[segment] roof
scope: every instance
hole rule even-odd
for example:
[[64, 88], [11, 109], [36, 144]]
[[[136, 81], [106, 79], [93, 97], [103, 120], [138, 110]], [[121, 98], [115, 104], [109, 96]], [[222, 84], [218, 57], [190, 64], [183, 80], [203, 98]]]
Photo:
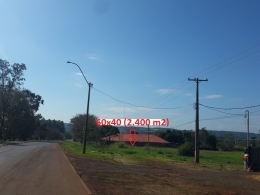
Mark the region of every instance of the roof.
[[[115, 135], [111, 135], [109, 140], [109, 136], [102, 138], [102, 140], [106, 140], [115, 141], [113, 142], [121, 141], [126, 142], [124, 141], [129, 141], [128, 137], [130, 137], [130, 139], [135, 137], [134, 136], [138, 137], [136, 142], [148, 142], [148, 134], [117, 134]], [[162, 139], [159, 137], [152, 134], [150, 134], [149, 137], [149, 142], [152, 143], [156, 143], [169, 144], [169, 142], [163, 139]]]

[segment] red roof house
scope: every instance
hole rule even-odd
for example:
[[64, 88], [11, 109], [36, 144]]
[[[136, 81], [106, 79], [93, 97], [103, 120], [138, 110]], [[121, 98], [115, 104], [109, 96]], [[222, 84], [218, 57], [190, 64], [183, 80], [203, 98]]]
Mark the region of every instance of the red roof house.
[[142, 146], [148, 143], [148, 138], [149, 140], [149, 144], [153, 146], [164, 146], [169, 144], [169, 142], [159, 137], [152, 134], [149, 134], [149, 137], [148, 134], [115, 134], [117, 135], [113, 135], [102, 138], [102, 140], [108, 141], [112, 143], [117, 142], [127, 142], [131, 144], [131, 145], [135, 145]]

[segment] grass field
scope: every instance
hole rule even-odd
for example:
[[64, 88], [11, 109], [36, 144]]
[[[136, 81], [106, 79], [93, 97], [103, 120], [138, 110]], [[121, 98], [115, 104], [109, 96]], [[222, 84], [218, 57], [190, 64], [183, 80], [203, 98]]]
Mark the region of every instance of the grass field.
[[242, 161], [243, 154], [242, 152], [232, 151], [227, 152], [221, 151], [200, 151], [200, 163], [198, 164], [194, 163], [194, 157], [179, 156], [177, 148], [161, 148], [151, 147], [148, 154], [148, 147], [138, 147], [125, 144], [121, 143], [114, 144], [106, 146], [87, 145], [86, 152], [85, 156], [82, 153], [82, 144], [75, 142], [66, 142], [61, 145], [63, 150], [72, 154], [79, 156], [119, 163], [133, 165], [138, 165], [143, 163], [147, 163], [155, 161], [170, 164], [174, 163], [179, 165], [199, 167], [214, 169], [219, 170], [243, 170], [243, 159]]

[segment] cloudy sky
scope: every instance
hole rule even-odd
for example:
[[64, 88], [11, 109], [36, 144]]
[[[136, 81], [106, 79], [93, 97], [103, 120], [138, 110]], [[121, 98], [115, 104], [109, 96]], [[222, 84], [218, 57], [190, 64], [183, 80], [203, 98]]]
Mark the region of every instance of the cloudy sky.
[[77, 114], [86, 113], [88, 86], [77, 66], [65, 62], [70, 61], [78, 64], [89, 82], [94, 83], [91, 89], [90, 108], [90, 113], [102, 118], [160, 119], [167, 117], [170, 121], [170, 126], [179, 129], [194, 129], [195, 110], [194, 105], [196, 94], [196, 83], [187, 78], [208, 79], [208, 82], [199, 82], [200, 119], [200, 126], [212, 130], [225, 130], [246, 132], [246, 120], [244, 116], [246, 110], [250, 111], [250, 131], [258, 134], [260, 126], [260, 103], [260, 1], [221, 0], [217, 1], [200, 0], [196, 1], [189, 0], [110, 0], [37, 0], [9, 1], [0, 0], [0, 58], [11, 63], [24, 63], [27, 67], [25, 74], [26, 81], [24, 87], [42, 96], [46, 103], [40, 107], [39, 112], [47, 119], [54, 119], [69, 122], [71, 118]]

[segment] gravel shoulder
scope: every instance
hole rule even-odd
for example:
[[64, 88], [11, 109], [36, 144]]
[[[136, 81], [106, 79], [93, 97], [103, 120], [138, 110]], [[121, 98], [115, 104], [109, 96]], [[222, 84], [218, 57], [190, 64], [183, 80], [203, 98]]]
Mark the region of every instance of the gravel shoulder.
[[79, 157], [65, 152], [69, 160], [83, 180], [88, 186], [93, 194], [98, 195], [119, 195], [123, 194], [130, 195], [146, 195], [150, 194], [179, 195], [199, 195], [203, 194], [210, 195], [260, 195], [260, 172], [231, 171], [221, 171], [206, 169], [194, 163], [194, 166], [186, 167], [185, 165], [171, 164], [166, 164], [154, 161], [155, 162], [144, 163], [141, 165], [127, 165], [116, 163], [99, 160], [90, 159], [85, 157]]

